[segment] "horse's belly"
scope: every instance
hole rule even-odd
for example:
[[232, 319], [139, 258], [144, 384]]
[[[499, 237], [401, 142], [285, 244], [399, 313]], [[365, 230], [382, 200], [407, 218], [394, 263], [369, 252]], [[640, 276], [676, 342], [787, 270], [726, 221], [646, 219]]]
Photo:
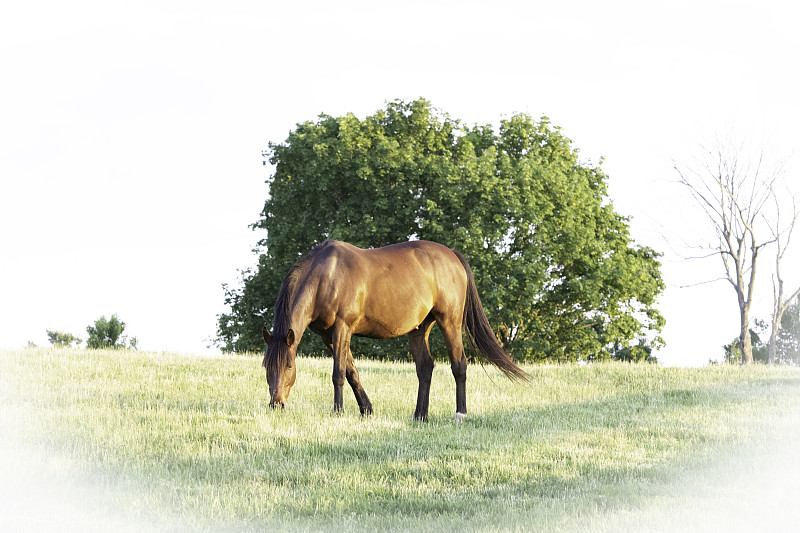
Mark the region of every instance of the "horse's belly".
[[394, 338], [408, 333], [417, 327], [427, 317], [431, 310], [431, 305], [426, 302], [394, 302], [387, 306], [367, 306], [362, 319], [356, 327], [354, 333], [358, 335], [373, 338]]

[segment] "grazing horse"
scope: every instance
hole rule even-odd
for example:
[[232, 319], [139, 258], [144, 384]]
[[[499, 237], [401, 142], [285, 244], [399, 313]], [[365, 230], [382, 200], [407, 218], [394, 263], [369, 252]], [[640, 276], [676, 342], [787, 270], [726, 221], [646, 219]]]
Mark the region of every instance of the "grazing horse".
[[467, 414], [465, 388], [467, 363], [462, 342], [462, 328], [466, 328], [475, 348], [512, 380], [528, 380], [528, 375], [516, 365], [497, 340], [485, 316], [470, 266], [463, 255], [440, 244], [426, 241], [412, 241], [374, 249], [361, 249], [341, 241], [324, 241], [292, 266], [282, 284], [276, 301], [272, 334], [264, 325], [263, 334], [268, 347], [263, 361], [271, 397], [270, 406], [283, 408], [296, 377], [295, 359], [297, 347], [306, 328], [320, 335], [333, 354], [334, 412], [343, 410], [343, 386], [346, 378], [353, 391], [362, 415], [372, 414], [372, 405], [359, 379], [350, 348], [351, 335], [385, 340], [407, 334], [419, 381], [415, 420], [427, 420], [431, 379], [434, 364], [428, 344], [428, 337], [434, 323], [438, 325], [444, 337], [456, 386], [456, 421]]

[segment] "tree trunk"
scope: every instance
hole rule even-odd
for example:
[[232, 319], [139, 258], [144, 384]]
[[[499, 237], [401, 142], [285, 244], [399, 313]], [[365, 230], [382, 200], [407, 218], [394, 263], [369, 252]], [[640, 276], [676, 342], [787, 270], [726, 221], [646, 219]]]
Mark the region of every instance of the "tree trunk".
[[771, 330], [769, 345], [768, 362], [769, 365], [774, 365], [776, 356], [777, 337], [779, 325], [773, 322]]
[[742, 365], [749, 365], [753, 363], [753, 358], [751, 341], [749, 323], [749, 317], [747, 311], [743, 310], [741, 316], [741, 325], [740, 340], [742, 352]]

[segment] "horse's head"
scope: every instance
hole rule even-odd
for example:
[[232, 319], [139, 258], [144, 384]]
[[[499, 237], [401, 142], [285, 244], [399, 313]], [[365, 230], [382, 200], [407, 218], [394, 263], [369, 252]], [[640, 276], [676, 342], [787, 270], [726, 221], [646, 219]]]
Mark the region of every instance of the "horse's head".
[[262, 331], [267, 347], [266, 353], [262, 364], [266, 370], [266, 376], [270, 393], [270, 407], [274, 408], [279, 405], [283, 409], [291, 388], [295, 384], [296, 374], [295, 358], [297, 346], [293, 330], [289, 329], [285, 336], [276, 335], [274, 339], [265, 325]]

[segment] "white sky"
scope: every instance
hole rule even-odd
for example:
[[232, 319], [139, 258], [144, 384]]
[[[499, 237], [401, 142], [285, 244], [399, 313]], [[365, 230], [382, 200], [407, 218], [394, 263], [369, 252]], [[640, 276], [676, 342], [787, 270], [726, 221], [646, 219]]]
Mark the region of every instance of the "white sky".
[[[262, 166], [260, 153], [270, 141], [283, 141], [298, 122], [315, 119], [318, 114], [368, 116], [393, 99], [425, 97], [437, 107], [468, 123], [493, 123], [516, 112], [550, 116], [591, 162], [604, 157], [612, 201], [620, 213], [631, 216], [635, 241], [665, 252], [663, 273], [669, 286], [659, 306], [667, 319], [667, 348], [657, 355], [667, 364], [698, 365], [717, 357], [738, 328], [734, 293], [726, 283], [680, 288], [720, 276], [719, 260], [685, 262], [684, 240], [695, 243], [707, 228], [675, 180], [671, 159], [690, 160], [700, 141], [733, 131], [784, 156], [799, 148], [798, 9], [793, 2], [672, 1], [655, 7], [648, 2], [409, 1], [401, 2], [167, 2], [5, 2], [0, 14], [0, 348], [20, 348], [30, 341], [45, 346], [48, 327], [86, 337], [85, 328], [101, 315], [118, 314], [143, 349], [206, 353], [223, 307], [222, 282], [237, 283], [237, 270], [256, 263], [251, 250], [260, 236], [249, 230], [266, 200], [269, 167]], [[755, 314], [766, 318], [771, 304], [771, 286], [765, 277]], [[800, 283], [800, 261], [784, 264], [789, 283]]]

